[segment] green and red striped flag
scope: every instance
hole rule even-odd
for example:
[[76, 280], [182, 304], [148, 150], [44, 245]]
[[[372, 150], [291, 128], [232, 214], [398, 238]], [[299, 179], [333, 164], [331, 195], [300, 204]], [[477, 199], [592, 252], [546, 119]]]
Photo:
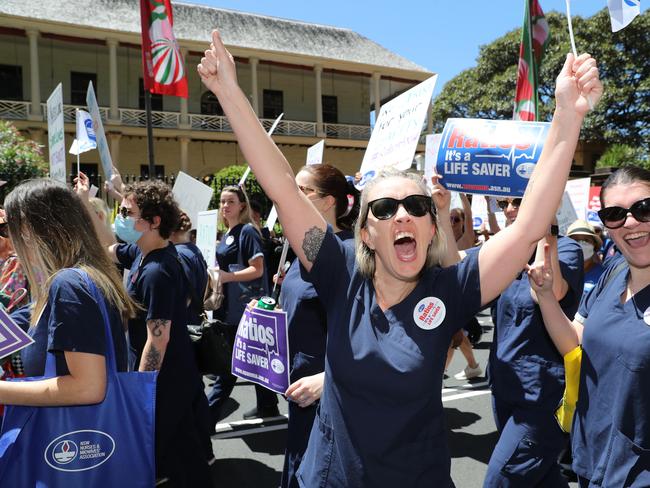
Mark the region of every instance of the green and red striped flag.
[[173, 32], [173, 18], [170, 0], [140, 0], [142, 36], [143, 74], [144, 89], [156, 94], [170, 95], [188, 98], [188, 88], [183, 57]]
[[538, 120], [539, 115], [538, 106], [538, 86], [539, 68], [549, 37], [549, 27], [538, 0], [525, 0], [525, 12], [519, 60], [514, 112], [513, 120], [533, 121]]

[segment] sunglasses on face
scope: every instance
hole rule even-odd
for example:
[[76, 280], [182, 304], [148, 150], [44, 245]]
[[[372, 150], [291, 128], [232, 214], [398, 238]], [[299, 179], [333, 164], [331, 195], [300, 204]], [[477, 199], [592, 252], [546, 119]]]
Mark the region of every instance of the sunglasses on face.
[[9, 237], [8, 230], [8, 223], [4, 222], [6, 223], [0, 223], [0, 237], [7, 238]]
[[461, 222], [461, 218], [457, 216], [452, 216], [450, 217], [450, 221], [452, 224], [456, 224]]
[[129, 217], [133, 217], [133, 214], [131, 210], [125, 207], [120, 207], [119, 210], [119, 214], [125, 219]]
[[425, 195], [410, 195], [401, 200], [388, 197], [374, 200], [368, 203], [369, 209], [376, 218], [380, 220], [386, 220], [392, 218], [396, 213], [401, 204], [411, 216], [417, 217], [421, 217], [429, 213], [434, 217], [435, 211], [433, 207], [431, 198]]
[[610, 229], [616, 229], [622, 227], [625, 223], [627, 219], [627, 215], [630, 214], [639, 222], [650, 222], [650, 198], [645, 198], [634, 203], [631, 207], [627, 209], [617, 206], [606, 207], [597, 212], [604, 226]]
[[313, 193], [317, 193], [319, 192], [315, 189], [311, 187], [307, 186], [298, 185], [298, 188], [306, 195], [308, 195]]
[[505, 200], [500, 200], [496, 203], [501, 210], [505, 210], [508, 206], [508, 205], [512, 205], [513, 208], [519, 208], [521, 204], [522, 200], [522, 198], [515, 198], [511, 199]]

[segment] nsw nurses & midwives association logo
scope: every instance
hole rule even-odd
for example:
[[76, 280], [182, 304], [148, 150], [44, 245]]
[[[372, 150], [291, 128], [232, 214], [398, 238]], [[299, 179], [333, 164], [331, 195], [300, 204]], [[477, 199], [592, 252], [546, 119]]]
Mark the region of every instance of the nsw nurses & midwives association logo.
[[58, 471], [73, 472], [84, 471], [96, 468], [106, 462], [113, 454], [115, 450], [115, 441], [109, 434], [95, 430], [81, 430], [66, 433], [55, 438], [47, 446], [44, 453], [44, 459], [49, 466]]
[[431, 296], [421, 299], [415, 307], [413, 313], [413, 319], [417, 326], [425, 330], [433, 330], [442, 324], [446, 315], [446, 307], [442, 300], [436, 297]]

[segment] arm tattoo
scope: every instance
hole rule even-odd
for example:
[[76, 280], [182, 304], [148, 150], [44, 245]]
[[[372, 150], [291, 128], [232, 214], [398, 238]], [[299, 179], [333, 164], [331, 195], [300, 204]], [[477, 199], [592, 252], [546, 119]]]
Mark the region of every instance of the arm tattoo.
[[151, 334], [155, 337], [159, 337], [163, 334], [163, 329], [166, 329], [172, 322], [168, 320], [157, 319], [153, 320], [149, 320], [147, 324], [151, 331]]
[[152, 345], [150, 345], [145, 358], [144, 371], [156, 371], [160, 369], [161, 363], [161, 355], [159, 351]]
[[325, 231], [315, 226], [306, 232], [302, 245], [302, 249], [305, 255], [306, 259], [310, 262], [314, 262], [319, 251], [325, 236]]

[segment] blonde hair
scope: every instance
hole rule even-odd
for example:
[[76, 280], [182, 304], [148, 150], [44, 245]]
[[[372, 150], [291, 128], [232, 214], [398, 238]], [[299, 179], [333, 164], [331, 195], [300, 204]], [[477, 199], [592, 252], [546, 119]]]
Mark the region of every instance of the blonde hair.
[[103, 200], [94, 196], [93, 198], [89, 198], [89, 202], [93, 208], [98, 217], [102, 213], [104, 216], [104, 222], [107, 228], [111, 229], [111, 215], [109, 211], [107, 203]]
[[32, 319], [32, 326], [36, 323], [47, 302], [51, 283], [57, 273], [66, 268], [77, 268], [86, 271], [108, 302], [115, 307], [126, 317], [133, 317], [139, 307], [129, 296], [123, 286], [121, 277], [98, 238], [89, 213], [77, 195], [62, 184], [50, 179], [28, 180], [16, 187], [6, 198], [5, 203], [10, 235], [18, 255], [26, 271], [35, 303]]
[[[430, 193], [424, 180], [421, 176], [415, 173], [401, 171], [392, 168], [381, 170], [376, 177], [367, 184], [362, 192], [361, 199], [359, 217], [356, 222], [355, 229], [356, 261], [360, 274], [368, 279], [373, 279], [376, 268], [374, 251], [369, 248], [363, 241], [361, 237], [361, 229], [366, 227], [369, 210], [369, 195], [371, 190], [380, 182], [387, 179], [399, 178], [410, 180], [416, 182], [423, 195], [430, 196]], [[427, 251], [427, 258], [424, 265], [423, 270], [440, 264], [443, 256], [446, 251], [446, 242], [444, 234], [438, 223], [437, 213], [432, 222], [436, 225], [436, 231], [430, 244]]]

